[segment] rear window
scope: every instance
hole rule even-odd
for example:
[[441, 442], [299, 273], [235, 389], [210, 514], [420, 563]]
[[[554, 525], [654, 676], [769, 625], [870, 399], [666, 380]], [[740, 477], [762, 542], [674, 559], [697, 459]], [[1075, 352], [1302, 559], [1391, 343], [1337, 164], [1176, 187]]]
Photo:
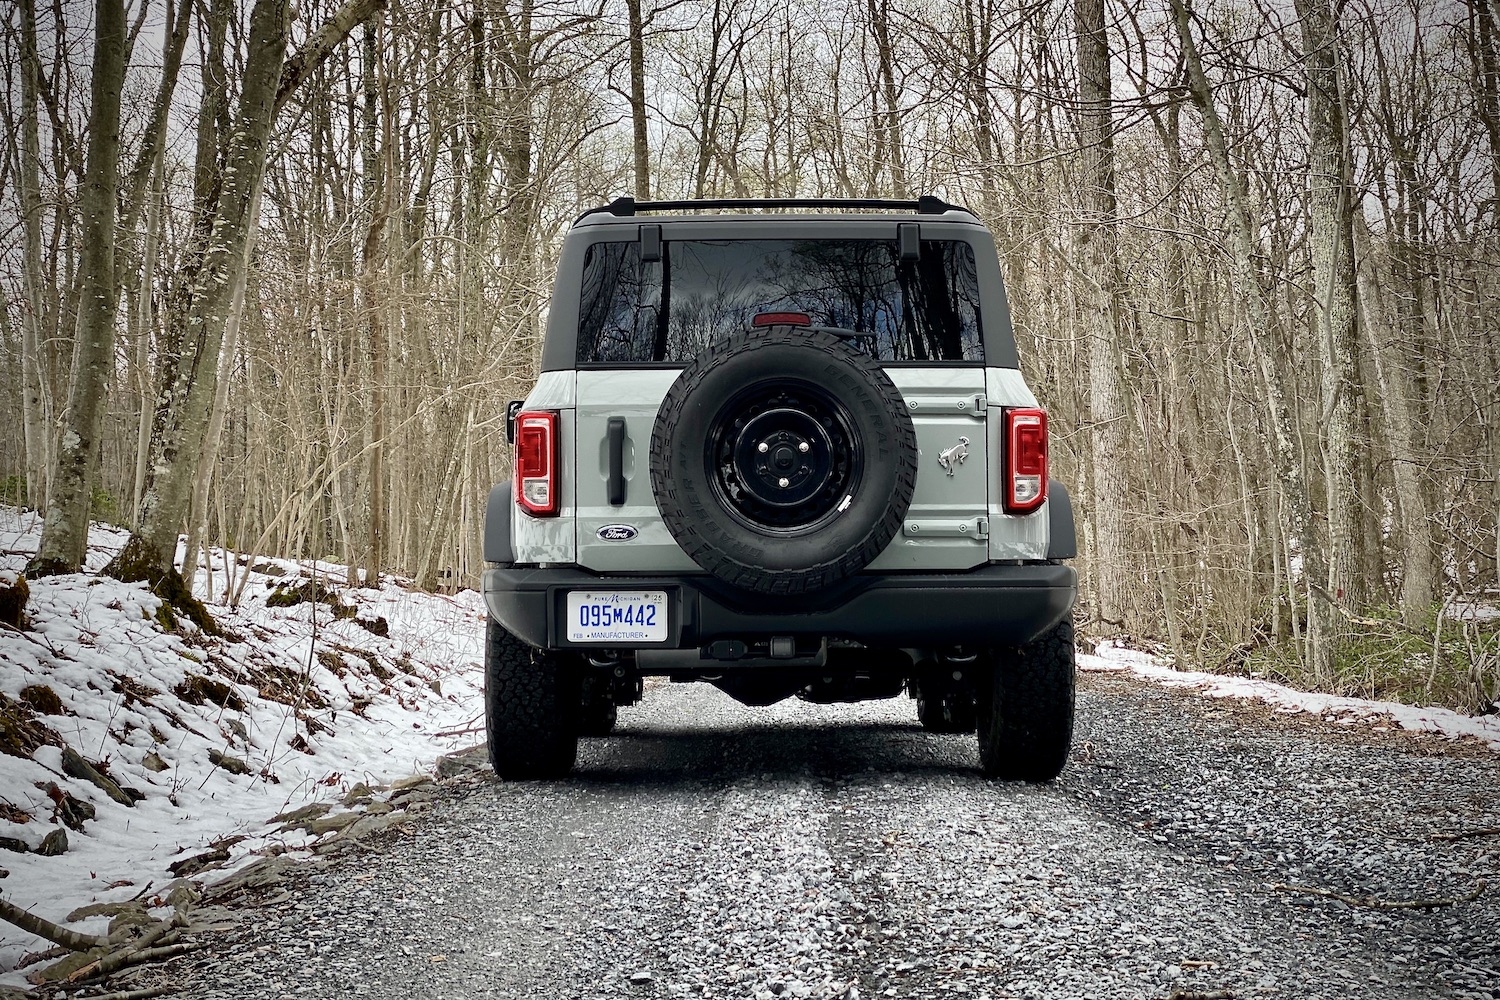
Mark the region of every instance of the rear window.
[[849, 337], [850, 345], [884, 363], [983, 362], [976, 266], [970, 245], [960, 241], [922, 241], [919, 260], [902, 262], [896, 240], [740, 240], [664, 242], [662, 261], [641, 262], [638, 241], [599, 243], [590, 246], [584, 266], [579, 337], [579, 364], [686, 364], [719, 338], [750, 328], [753, 317], [764, 312], [806, 313], [815, 325], [856, 331], [869, 336]]

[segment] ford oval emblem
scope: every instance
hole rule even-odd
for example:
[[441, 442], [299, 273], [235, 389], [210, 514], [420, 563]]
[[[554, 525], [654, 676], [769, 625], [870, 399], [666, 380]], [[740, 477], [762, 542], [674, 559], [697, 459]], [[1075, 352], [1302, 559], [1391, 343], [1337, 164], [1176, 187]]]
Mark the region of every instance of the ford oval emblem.
[[599, 528], [597, 534], [600, 539], [608, 541], [625, 541], [635, 538], [638, 533], [637, 529], [633, 526], [625, 524], [609, 524]]

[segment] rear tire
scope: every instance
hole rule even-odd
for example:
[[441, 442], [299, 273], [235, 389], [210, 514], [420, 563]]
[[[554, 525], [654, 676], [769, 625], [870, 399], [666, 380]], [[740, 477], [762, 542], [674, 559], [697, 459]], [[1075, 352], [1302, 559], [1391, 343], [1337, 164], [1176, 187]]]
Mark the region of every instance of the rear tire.
[[490, 759], [496, 775], [505, 780], [557, 779], [567, 775], [576, 759], [580, 696], [578, 671], [558, 655], [533, 648], [491, 619], [487, 619], [485, 707]]
[[1025, 647], [995, 650], [993, 668], [981, 682], [978, 694], [978, 741], [981, 770], [989, 777], [1047, 783], [1058, 776], [1066, 763], [1071, 743], [1075, 706], [1075, 639], [1071, 614]]

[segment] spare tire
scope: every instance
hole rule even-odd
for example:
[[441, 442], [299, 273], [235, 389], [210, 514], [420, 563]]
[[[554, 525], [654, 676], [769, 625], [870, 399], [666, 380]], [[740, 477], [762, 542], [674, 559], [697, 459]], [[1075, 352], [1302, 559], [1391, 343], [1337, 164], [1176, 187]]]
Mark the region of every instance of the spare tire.
[[702, 569], [739, 589], [762, 594], [795, 595], [816, 591], [846, 578], [867, 566], [898, 533], [914, 493], [917, 465], [916, 435], [902, 396], [877, 361], [854, 350], [842, 338], [820, 331], [779, 326], [732, 334], [685, 368], [666, 394], [653, 428], [650, 453], [651, 482], [663, 520], [675, 540]]

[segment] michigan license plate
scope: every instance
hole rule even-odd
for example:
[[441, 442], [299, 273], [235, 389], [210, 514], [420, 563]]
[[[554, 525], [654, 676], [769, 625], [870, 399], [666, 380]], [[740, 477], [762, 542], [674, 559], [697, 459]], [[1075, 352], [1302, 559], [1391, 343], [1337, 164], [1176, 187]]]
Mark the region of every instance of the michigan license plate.
[[609, 643], [664, 642], [668, 639], [667, 598], [666, 592], [574, 591], [567, 594], [566, 608], [568, 641]]

